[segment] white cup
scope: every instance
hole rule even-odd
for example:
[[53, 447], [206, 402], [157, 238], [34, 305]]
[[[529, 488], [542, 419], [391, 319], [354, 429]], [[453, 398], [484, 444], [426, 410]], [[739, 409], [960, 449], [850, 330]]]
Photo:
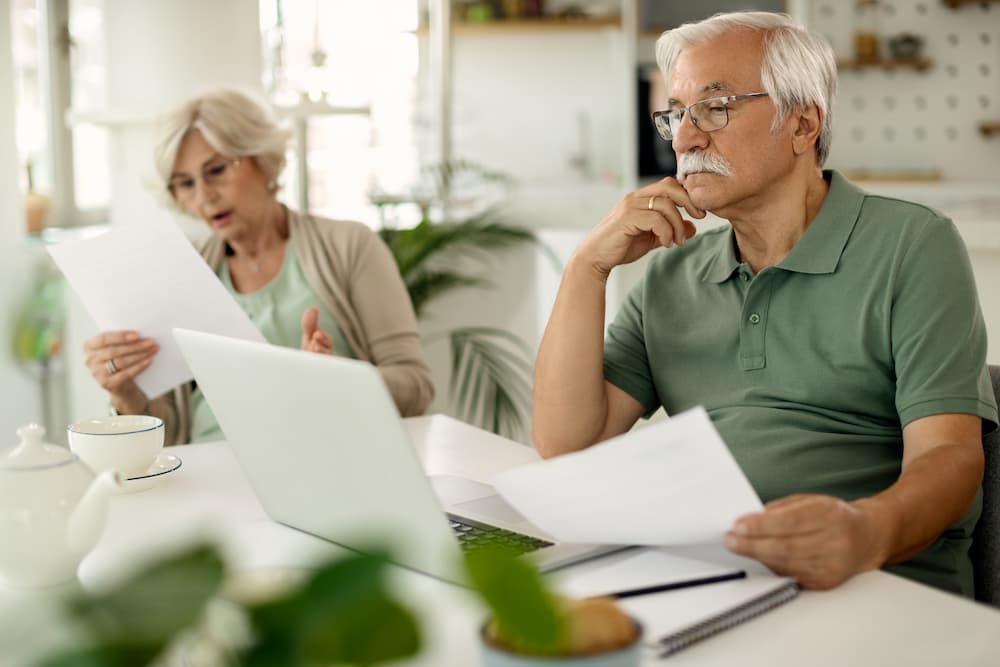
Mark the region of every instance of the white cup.
[[115, 469], [125, 478], [132, 478], [144, 475], [155, 461], [163, 446], [164, 434], [164, 422], [157, 417], [142, 415], [118, 415], [94, 418], [74, 423], [67, 427], [70, 449], [89, 467], [96, 473]]

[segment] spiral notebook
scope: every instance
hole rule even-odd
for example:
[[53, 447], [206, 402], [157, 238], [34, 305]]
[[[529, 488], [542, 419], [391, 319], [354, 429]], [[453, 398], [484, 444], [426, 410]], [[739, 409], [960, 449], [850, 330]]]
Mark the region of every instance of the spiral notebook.
[[745, 578], [620, 599], [618, 604], [642, 623], [647, 645], [662, 657], [752, 619], [796, 597], [799, 589], [794, 579], [775, 576], [757, 564], [711, 554], [711, 559], [701, 559], [698, 548], [672, 552], [668, 549], [643, 549], [607, 557], [571, 569], [556, 586], [561, 592], [575, 596], [610, 595], [620, 591], [686, 581], [712, 579], [745, 568], [749, 570]]
[[655, 643], [658, 656], [663, 657], [752, 619], [795, 598], [799, 590], [795, 580], [766, 576], [752, 576], [746, 579], [679, 591], [677, 596], [667, 606], [661, 602], [649, 615], [639, 610], [652, 601], [632, 599], [623, 602], [624, 608], [644, 620], [650, 641]]

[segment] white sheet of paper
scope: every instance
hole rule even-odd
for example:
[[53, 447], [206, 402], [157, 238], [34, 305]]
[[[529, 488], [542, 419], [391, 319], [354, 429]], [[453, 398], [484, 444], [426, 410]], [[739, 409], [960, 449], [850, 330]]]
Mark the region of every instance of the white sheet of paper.
[[152, 399], [193, 377], [172, 336], [171, 328], [180, 327], [262, 342], [264, 337], [232, 297], [174, 222], [164, 219], [118, 227], [95, 238], [60, 243], [47, 249], [101, 331], [134, 330], [157, 341], [160, 348], [151, 365], [135, 379], [139, 387]]
[[555, 579], [555, 587], [561, 593], [575, 597], [597, 596], [731, 573], [738, 571], [737, 567], [679, 556], [659, 548], [643, 548], [639, 550], [628, 550], [579, 564], [564, 571], [558, 570], [549, 575]]
[[561, 541], [571, 543], [654, 545], [718, 543], [737, 517], [762, 509], [762, 504], [702, 407], [695, 408], [661, 422], [617, 437], [575, 453], [505, 471], [494, 477], [493, 484], [506, 500], [532, 523]]

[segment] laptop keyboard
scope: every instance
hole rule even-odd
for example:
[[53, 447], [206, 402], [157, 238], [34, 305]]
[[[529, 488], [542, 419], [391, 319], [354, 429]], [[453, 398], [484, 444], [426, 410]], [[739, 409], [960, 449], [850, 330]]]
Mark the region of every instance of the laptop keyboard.
[[451, 526], [458, 539], [463, 550], [468, 551], [485, 547], [498, 547], [510, 549], [519, 554], [525, 553], [553, 545], [552, 542], [515, 532], [480, 523], [464, 518], [452, 515], [448, 515]]

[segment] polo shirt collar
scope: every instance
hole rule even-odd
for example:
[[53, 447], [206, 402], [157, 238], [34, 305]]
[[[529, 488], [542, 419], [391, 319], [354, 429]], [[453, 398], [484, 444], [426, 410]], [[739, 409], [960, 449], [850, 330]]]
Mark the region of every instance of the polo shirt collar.
[[836, 269], [845, 247], [858, 219], [865, 196], [864, 192], [834, 170], [824, 170], [823, 176], [831, 184], [819, 212], [789, 253], [777, 266], [785, 270], [813, 274], [833, 273]]
[[[835, 170], [823, 170], [823, 177], [831, 184], [818, 214], [789, 253], [776, 267], [795, 272], [815, 274], [831, 273], [835, 271], [848, 240], [855, 226], [866, 194]], [[705, 282], [721, 283], [728, 280], [739, 267], [735, 250], [736, 244], [733, 230], [730, 226], [726, 232], [718, 235], [718, 246], [703, 269], [701, 278]]]
[[733, 229], [730, 225], [723, 233], [719, 233], [715, 239], [717, 247], [714, 252], [709, 254], [709, 259], [702, 271], [702, 282], [721, 283], [729, 279], [738, 268], [740, 264], [736, 256], [736, 243]]

